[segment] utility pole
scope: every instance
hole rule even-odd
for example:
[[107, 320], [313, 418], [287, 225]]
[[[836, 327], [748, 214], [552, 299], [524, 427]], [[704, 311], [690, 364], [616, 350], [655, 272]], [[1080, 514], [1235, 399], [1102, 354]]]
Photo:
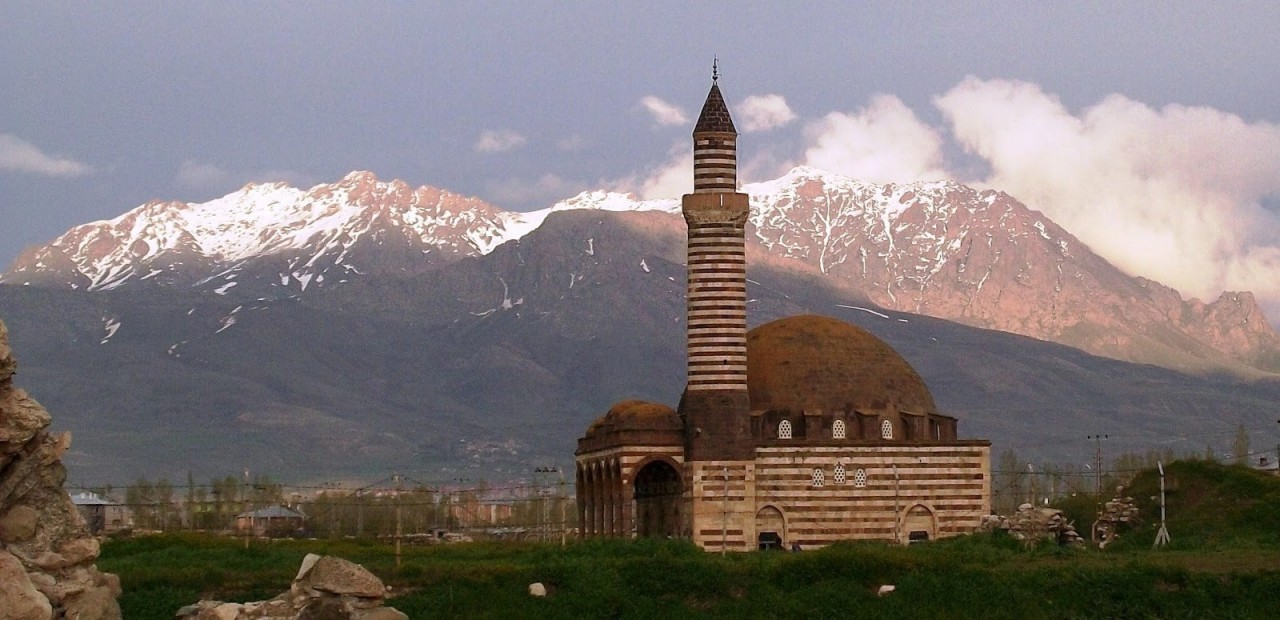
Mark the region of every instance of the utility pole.
[[1029, 502], [1034, 508], [1037, 504], [1036, 497], [1036, 477], [1034, 467], [1032, 463], [1028, 463], [1027, 466], [1029, 474]]
[[401, 506], [401, 478], [398, 473], [394, 473], [395, 489], [395, 569], [399, 571], [401, 564], [402, 515]]
[[248, 468], [244, 468], [244, 485], [242, 491], [242, 502], [248, 525], [245, 529], [244, 548], [248, 550], [250, 543], [250, 538], [252, 534], [253, 524], [253, 518], [250, 513], [249, 490], [249, 479], [250, 473]]
[[1161, 524], [1152, 548], [1157, 548], [1170, 542], [1170, 536], [1166, 527], [1165, 479], [1165, 473], [1163, 467], [1162, 462], [1158, 461], [1158, 466], [1160, 477]]
[[1095, 442], [1095, 448], [1094, 463], [1096, 479], [1095, 492], [1101, 502], [1102, 496], [1103, 472], [1103, 459], [1101, 447], [1101, 441], [1108, 439], [1110, 435], [1102, 434], [1096, 434], [1094, 435], [1088, 435], [1087, 438]]
[[561, 547], [566, 546], [567, 536], [566, 503], [567, 503], [566, 484], [563, 470], [556, 468], [559, 475], [559, 487], [560, 521]]
[[357, 504], [357, 538], [363, 538], [364, 516], [364, 510], [363, 489], [357, 489], [355, 492], [355, 496]]
[[722, 535], [721, 556], [725, 555], [727, 548], [728, 500], [729, 502], [729, 476], [727, 467], [723, 467], [722, 470], [724, 489], [723, 487], [722, 512]]
[[901, 544], [900, 533], [900, 476], [896, 464], [891, 466], [894, 479], [894, 540], [896, 544]]

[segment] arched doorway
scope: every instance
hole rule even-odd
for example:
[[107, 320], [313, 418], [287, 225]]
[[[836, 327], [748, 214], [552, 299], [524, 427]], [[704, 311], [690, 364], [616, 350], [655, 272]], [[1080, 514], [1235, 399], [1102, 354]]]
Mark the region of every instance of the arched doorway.
[[635, 475], [634, 484], [634, 497], [636, 504], [635, 527], [637, 537], [680, 537], [680, 506], [682, 494], [682, 484], [680, 474], [672, 464], [664, 460], [654, 460], [640, 468]]
[[785, 530], [785, 522], [782, 512], [774, 506], [766, 506], [757, 512], [755, 520], [755, 530], [757, 534], [758, 550], [780, 550], [784, 548]]
[[932, 510], [921, 504], [916, 504], [911, 507], [905, 515], [903, 526], [906, 536], [906, 543], [921, 542], [936, 539], [936, 519]]

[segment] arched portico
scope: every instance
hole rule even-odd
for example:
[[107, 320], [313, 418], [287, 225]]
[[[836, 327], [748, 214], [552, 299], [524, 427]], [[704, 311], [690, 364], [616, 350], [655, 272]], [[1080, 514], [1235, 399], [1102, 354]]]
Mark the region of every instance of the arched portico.
[[755, 525], [757, 548], [761, 550], [781, 549], [786, 543], [786, 530], [785, 517], [780, 509], [772, 505], [766, 505], [756, 512]]
[[681, 533], [681, 500], [683, 492], [682, 477], [678, 465], [669, 459], [657, 457], [638, 464], [633, 483], [635, 507], [635, 528], [637, 537], [678, 537]]
[[927, 505], [917, 503], [908, 508], [902, 519], [902, 540], [907, 543], [933, 540], [937, 538], [937, 521], [935, 511]]

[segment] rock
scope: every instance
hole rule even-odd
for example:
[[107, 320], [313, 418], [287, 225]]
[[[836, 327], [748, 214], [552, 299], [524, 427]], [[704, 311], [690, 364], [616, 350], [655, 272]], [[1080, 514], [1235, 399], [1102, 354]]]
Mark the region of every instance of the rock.
[[67, 542], [59, 549], [59, 553], [63, 556], [64, 561], [68, 564], [79, 564], [96, 559], [99, 554], [99, 542], [94, 538], [77, 538]]
[[72, 443], [68, 432], [52, 434], [47, 431], [52, 416], [35, 400], [11, 383], [16, 366], [9, 348], [6, 327], [0, 321], [0, 620], [38, 619], [117, 620], [122, 616], [115, 600], [121, 590], [117, 577], [100, 572], [93, 564], [99, 553], [98, 541], [88, 535], [83, 521], [64, 487], [66, 469], [60, 460]]
[[366, 598], [382, 598], [386, 595], [383, 582], [361, 566], [344, 559], [332, 556], [325, 556], [316, 560], [305, 576], [298, 582], [302, 585], [322, 592]]
[[20, 505], [10, 508], [0, 519], [0, 542], [9, 543], [24, 541], [30, 538], [34, 535], [39, 515], [35, 509], [25, 505]]
[[7, 394], [0, 393], [0, 409], [4, 414], [0, 419], [0, 454], [13, 454], [51, 423], [51, 418], [47, 411], [21, 389], [12, 388]]
[[178, 609], [176, 617], [183, 620], [408, 620], [406, 615], [392, 608], [382, 606], [386, 590], [381, 580], [360, 566], [341, 558], [308, 554], [303, 560], [297, 575], [288, 590], [269, 600], [239, 604], [223, 603], [219, 601], [203, 601]]
[[387, 607], [381, 607], [363, 612], [352, 615], [353, 620], [409, 620], [407, 615], [393, 608]]
[[341, 600], [335, 597], [320, 597], [309, 602], [297, 615], [297, 620], [351, 620], [352, 616], [349, 610], [344, 607]]
[[879, 596], [883, 596], [893, 592], [896, 590], [896, 586], [892, 585], [883, 585], [878, 588], [877, 595]]
[[238, 617], [242, 608], [242, 604], [232, 603], [224, 603], [207, 610], [208, 616], [204, 611], [197, 617], [201, 620], [236, 620]]
[[79, 620], [121, 620], [121, 611], [116, 601], [115, 596], [108, 587], [93, 587], [67, 598], [64, 602], [65, 618], [73, 618]]
[[14, 556], [4, 551], [0, 551], [0, 612], [6, 620], [51, 620], [53, 611], [48, 599], [34, 587], [20, 561]]
[[545, 597], [547, 593], [545, 586], [540, 582], [535, 582], [528, 585], [529, 595], [535, 597]]
[[295, 577], [294, 582], [299, 581], [303, 579], [321, 557], [320, 555], [310, 553], [305, 556], [301, 565], [299, 571]]

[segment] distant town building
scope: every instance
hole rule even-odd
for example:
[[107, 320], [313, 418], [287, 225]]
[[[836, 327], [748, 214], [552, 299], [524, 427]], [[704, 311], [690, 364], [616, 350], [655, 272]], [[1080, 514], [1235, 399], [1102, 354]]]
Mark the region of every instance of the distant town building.
[[72, 501], [80, 512], [92, 534], [108, 534], [130, 528], [132, 524], [129, 511], [123, 504], [117, 501], [90, 491], [84, 491], [71, 494]]
[[682, 210], [688, 226], [687, 385], [676, 410], [662, 404], [633, 400], [618, 403], [588, 427], [576, 450], [576, 491], [581, 531], [584, 536], [643, 536], [688, 538], [707, 550], [811, 548], [853, 538], [909, 542], [975, 531], [991, 507], [990, 441], [958, 439], [956, 418], [941, 414], [921, 377], [899, 354], [871, 333], [829, 317], [792, 316], [746, 331], [745, 231], [750, 199], [736, 189], [736, 130], [714, 75], [713, 83], [693, 132], [693, 193], [683, 196]]
[[1273, 458], [1266, 456], [1260, 456], [1253, 465], [1254, 469], [1275, 475], [1280, 475], [1280, 464]]
[[306, 517], [300, 512], [278, 505], [238, 514], [235, 518], [235, 530], [240, 533], [250, 533], [255, 536], [278, 537], [293, 536], [305, 531], [306, 525]]

